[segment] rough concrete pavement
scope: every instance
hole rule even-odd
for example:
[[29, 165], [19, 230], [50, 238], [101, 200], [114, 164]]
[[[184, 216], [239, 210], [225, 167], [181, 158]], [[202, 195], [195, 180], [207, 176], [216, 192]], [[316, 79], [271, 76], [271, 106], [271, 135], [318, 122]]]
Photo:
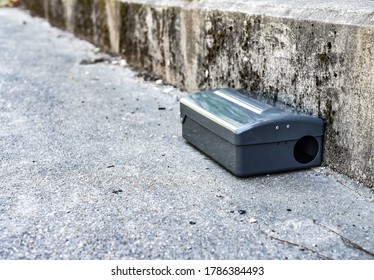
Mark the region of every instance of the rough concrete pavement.
[[238, 179], [194, 149], [182, 139], [178, 99], [186, 94], [172, 87], [145, 81], [127, 67], [123, 61], [96, 52], [94, 46], [71, 35], [51, 27], [45, 22], [17, 9], [0, 9], [0, 255], [0, 259], [374, 259], [374, 195], [372, 190], [324, 167], [304, 171]]

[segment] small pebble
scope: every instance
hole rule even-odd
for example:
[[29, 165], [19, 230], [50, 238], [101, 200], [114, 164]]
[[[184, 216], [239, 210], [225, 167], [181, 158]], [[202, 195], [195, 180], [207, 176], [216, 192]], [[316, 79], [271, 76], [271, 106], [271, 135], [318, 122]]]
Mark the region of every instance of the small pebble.
[[121, 65], [119, 66], [126, 67], [127, 65], [127, 64], [126, 60], [122, 59], [121, 59], [119, 63]]
[[170, 88], [166, 88], [162, 91], [165, 93], [169, 93], [175, 88], [171, 87], [168, 87]]
[[252, 223], [256, 223], [258, 221], [256, 219], [252, 218], [250, 218], [249, 222]]

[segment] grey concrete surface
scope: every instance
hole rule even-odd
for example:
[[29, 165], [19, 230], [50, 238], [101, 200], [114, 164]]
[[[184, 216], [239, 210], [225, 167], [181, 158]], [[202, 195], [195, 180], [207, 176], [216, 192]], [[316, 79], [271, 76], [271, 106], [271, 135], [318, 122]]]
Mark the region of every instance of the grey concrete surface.
[[127, 67], [125, 61], [99, 53], [92, 44], [75, 38], [70, 34], [51, 27], [45, 22], [17, 9], [0, 9], [0, 248], [0, 259], [374, 259], [374, 194], [372, 190], [324, 167], [304, 171], [238, 179], [194, 149], [182, 139], [178, 99], [187, 94], [160, 82], [147, 82]]
[[132, 67], [151, 73], [180, 88], [191, 92], [206, 88], [225, 87], [243, 88], [259, 92], [275, 100], [279, 100], [303, 111], [321, 117], [326, 121], [325, 164], [334, 169], [360, 181], [374, 189], [374, 151], [372, 141], [374, 137], [374, 99], [372, 95], [374, 84], [374, 1], [366, 0], [355, 1], [257, 0], [240, 1], [234, 0], [178, 0], [174, 1], [164, 0], [89, 0], [85, 1], [67, 0], [20, 0], [23, 4], [35, 14], [46, 18], [54, 25], [72, 32], [103, 48], [123, 55]]

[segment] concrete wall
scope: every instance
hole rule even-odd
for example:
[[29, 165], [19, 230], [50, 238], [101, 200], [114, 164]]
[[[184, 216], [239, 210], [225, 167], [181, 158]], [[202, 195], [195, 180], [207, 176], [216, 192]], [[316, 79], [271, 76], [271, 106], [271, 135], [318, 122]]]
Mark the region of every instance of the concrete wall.
[[305, 8], [306, 2], [296, 1], [290, 6], [285, 6], [287, 1], [274, 1], [274, 7], [258, 0], [240, 4], [236, 1], [208, 0], [197, 1], [107, 0], [22, 0], [25, 6], [37, 15], [48, 18], [52, 24], [75, 33], [107, 50], [123, 55], [131, 66], [153, 73], [169, 83], [188, 91], [195, 91], [210, 87], [236, 87], [261, 92], [274, 100], [280, 100], [305, 112], [322, 117], [326, 122], [324, 161], [327, 165], [374, 188], [374, 152], [373, 148], [374, 126], [374, 2], [358, 1], [356, 6], [348, 8], [346, 1], [335, 1], [338, 8], [326, 7], [324, 2], [316, 1], [319, 9]]

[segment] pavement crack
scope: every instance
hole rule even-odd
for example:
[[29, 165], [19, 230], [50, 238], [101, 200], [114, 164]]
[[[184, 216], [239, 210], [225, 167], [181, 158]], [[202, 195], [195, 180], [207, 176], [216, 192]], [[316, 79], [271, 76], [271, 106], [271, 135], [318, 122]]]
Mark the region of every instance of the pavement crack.
[[[357, 190], [353, 187], [339, 179], [336, 179], [336, 182], [340, 184], [342, 186], [346, 188], [350, 191], [354, 193], [363, 198], [367, 199], [371, 202], [374, 202], [374, 201], [371, 195], [370, 194], [366, 194], [361, 192]], [[369, 192], [374, 193], [374, 190], [369, 190]]]
[[333, 233], [340, 237], [343, 242], [345, 245], [361, 251], [373, 257], [374, 257], [374, 253], [370, 251], [367, 250], [358, 244], [354, 242], [348, 238], [337, 232], [321, 224], [314, 220], [313, 219], [314, 224], [315, 224], [321, 227], [327, 231], [331, 233]]
[[313, 253], [317, 255], [322, 259], [327, 260], [332, 260], [332, 259], [324, 255], [317, 251], [299, 244], [286, 240], [270, 235], [263, 231], [260, 231], [264, 234], [270, 238], [270, 239], [278, 241], [282, 243], [297, 247], [301, 250], [303, 251], [307, 251]]

